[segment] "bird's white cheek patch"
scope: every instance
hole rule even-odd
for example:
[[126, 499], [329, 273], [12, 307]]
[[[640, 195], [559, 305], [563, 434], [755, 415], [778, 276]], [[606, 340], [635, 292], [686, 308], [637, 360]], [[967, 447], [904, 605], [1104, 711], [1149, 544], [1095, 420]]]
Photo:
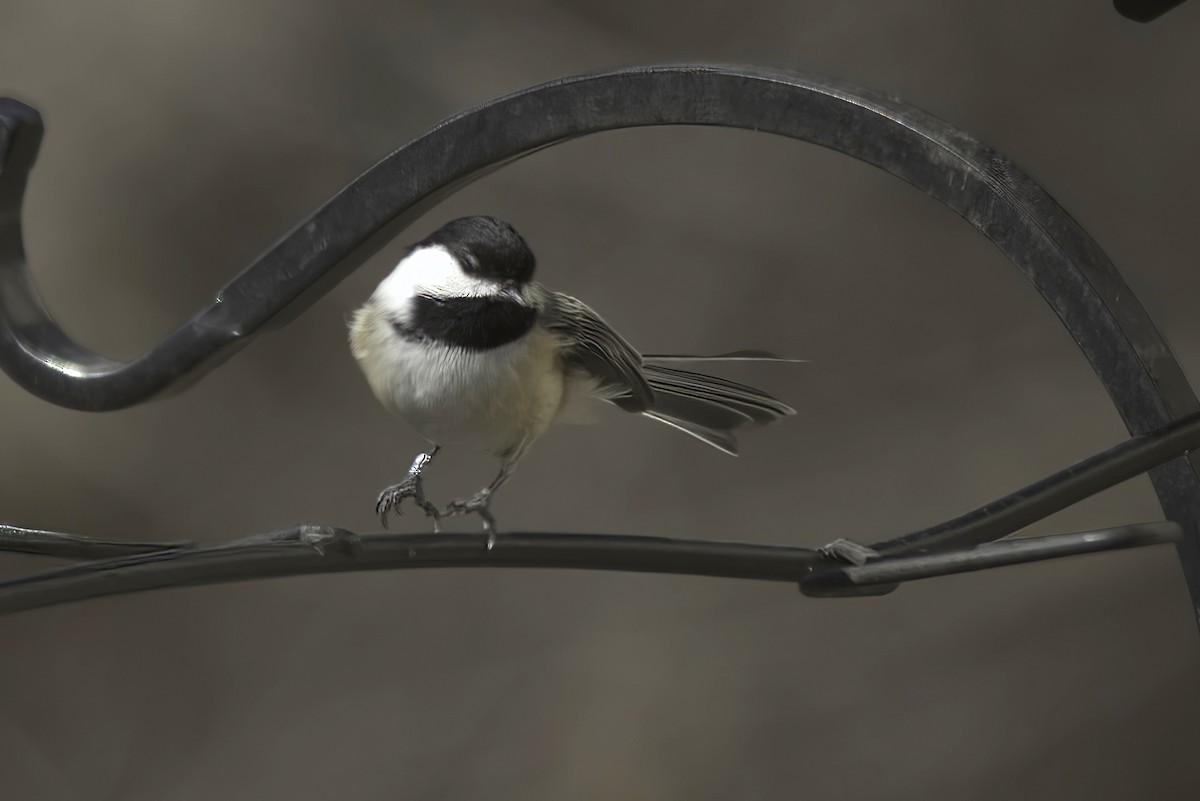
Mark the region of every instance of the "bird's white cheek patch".
[[415, 250], [399, 262], [392, 272], [376, 289], [374, 297], [383, 309], [399, 314], [407, 309], [409, 300], [417, 295], [425, 295], [447, 297], [479, 297], [497, 293], [497, 285], [493, 282], [469, 276], [464, 273], [456, 258], [441, 246], [431, 246]]

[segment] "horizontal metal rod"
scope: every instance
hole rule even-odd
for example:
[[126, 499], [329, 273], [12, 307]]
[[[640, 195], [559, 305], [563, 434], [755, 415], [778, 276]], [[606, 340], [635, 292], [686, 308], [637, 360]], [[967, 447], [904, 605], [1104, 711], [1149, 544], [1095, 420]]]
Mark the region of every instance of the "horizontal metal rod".
[[800, 582], [808, 595], [853, 595], [889, 593], [901, 581], [1096, 550], [1179, 540], [1179, 526], [1167, 523], [1004, 543], [991, 550], [970, 547], [998, 539], [1069, 505], [1200, 446], [1200, 415], [1195, 413], [1153, 433], [1131, 439], [994, 502], [945, 523], [872, 546], [880, 556], [861, 566], [843, 565], [810, 548], [610, 535], [556, 534], [511, 534], [501, 536], [490, 551], [486, 535], [442, 535], [356, 534], [328, 525], [302, 525], [204, 548], [188, 542], [123, 542], [0, 525], [0, 550], [96, 561], [0, 583], [0, 613], [105, 595], [180, 585], [352, 570], [463, 566], [547, 567], [637, 571]]
[[487, 534], [357, 534], [330, 526], [304, 524], [218, 546], [173, 549], [89, 562], [0, 583], [0, 615], [97, 597], [173, 587], [194, 586], [286, 576], [368, 570], [463, 567], [545, 568], [607, 570], [794, 582], [810, 597], [832, 597], [888, 593], [904, 581], [1105, 550], [1171, 542], [1180, 538], [1180, 527], [1172, 523], [1153, 523], [1101, 531], [1049, 536], [916, 556], [887, 557], [861, 566], [839, 565], [812, 548], [611, 535], [520, 533], [498, 535], [492, 541]]
[[67, 533], [27, 528], [0, 523], [0, 552], [10, 552], [70, 559], [102, 559], [132, 554], [171, 550], [186, 547], [193, 547], [191, 543], [178, 541], [174, 542], [120, 541], [101, 539]]
[[0, 614], [109, 595], [180, 586], [191, 586], [284, 576], [366, 570], [458, 567], [556, 568], [625, 571], [798, 582], [809, 565], [825, 557], [812, 548], [629, 536], [539, 533], [498, 534], [491, 549], [487, 534], [357, 534], [330, 526], [302, 525], [218, 546], [169, 550], [84, 563], [0, 583]]
[[[1007, 495], [950, 520], [915, 532], [874, 544], [870, 548], [882, 556], [931, 550], [944, 550], [998, 540], [1084, 499], [1179, 457], [1200, 446], [1200, 412], [1182, 418], [1159, 430], [1127, 440]], [[93, 559], [198, 546], [186, 541], [137, 541], [123, 542], [0, 524], [0, 550], [75, 559]]]
[[1171, 522], [1155, 522], [1084, 532], [1051, 535], [984, 544], [968, 548], [913, 555], [885, 557], [859, 565], [816, 564], [801, 582], [802, 592], [813, 597], [842, 597], [889, 592], [903, 582], [1077, 555], [1175, 542], [1183, 536], [1181, 526]]

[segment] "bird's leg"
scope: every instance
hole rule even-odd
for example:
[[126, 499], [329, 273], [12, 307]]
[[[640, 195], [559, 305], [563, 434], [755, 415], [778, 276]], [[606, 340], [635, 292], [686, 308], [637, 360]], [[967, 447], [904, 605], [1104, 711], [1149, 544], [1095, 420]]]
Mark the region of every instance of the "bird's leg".
[[490, 484], [480, 490], [468, 500], [456, 499], [448, 504], [443, 514], [448, 517], [473, 513], [478, 514], [482, 521], [483, 529], [488, 535], [488, 550], [492, 549], [495, 543], [496, 529], [496, 521], [490, 510], [490, 503], [496, 491], [510, 478], [527, 447], [524, 442], [505, 456], [500, 471]]
[[429, 464], [440, 449], [436, 444], [430, 453], [421, 453], [415, 458], [406, 475], [402, 481], [383, 490], [379, 495], [376, 506], [376, 513], [380, 515], [383, 527], [387, 529], [387, 514], [393, 510], [398, 514], [402, 514], [401, 503], [405, 498], [411, 497], [427, 516], [432, 518], [435, 534], [439, 529], [440, 512], [437, 507], [425, 498], [422, 483], [422, 472]]

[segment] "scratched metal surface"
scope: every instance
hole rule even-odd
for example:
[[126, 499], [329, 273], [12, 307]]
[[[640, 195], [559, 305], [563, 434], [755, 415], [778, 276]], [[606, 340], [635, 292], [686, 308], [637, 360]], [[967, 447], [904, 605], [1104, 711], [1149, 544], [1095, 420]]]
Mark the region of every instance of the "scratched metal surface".
[[[642, 576], [474, 572], [325, 577], [106, 600], [0, 620], [0, 773], [12, 798], [400, 797], [714, 797], [814, 792], [850, 797], [1188, 797], [1200, 651], [1174, 553], [1165, 547], [927, 582], [877, 600], [823, 603], [778, 586]], [[27, 243], [48, 305], [72, 334], [107, 355], [128, 359], [176, 326], [234, 272], [352, 176], [450, 112], [541, 80], [615, 65], [688, 60], [758, 63], [833, 76], [901, 96], [989, 142], [1035, 177], [1100, 241], [1196, 378], [1200, 355], [1191, 213], [1200, 200], [1200, 169], [1192, 158], [1200, 111], [1179, 101], [1194, 90], [1196, 9], [1187, 4], [1145, 28], [1120, 19], [1105, 2], [966, 4], [946, 2], [852, 3], [818, 11], [803, 4], [661, 4], [645, 12], [588, 4], [459, 5], [272, 3], [232, 18], [207, 3], [80, 5], [70, 14], [19, 1], [0, 33], [0, 88], [41, 108], [49, 130], [29, 196]], [[799, 417], [746, 442], [736, 462], [621, 415], [550, 433], [497, 503], [502, 522], [527, 528], [746, 538], [815, 546], [836, 535], [881, 538], [951, 516], [1123, 438], [1122, 423], [1061, 328], [1003, 257], [951, 213], [883, 173], [815, 148], [734, 131], [664, 130], [615, 133], [563, 145], [500, 171], [427, 213], [414, 232], [457, 214], [486, 211], [510, 218], [535, 245], [545, 282], [588, 299], [643, 349], [661, 351], [761, 346], [814, 360], [804, 367], [736, 371], [798, 406]], [[344, 318], [385, 272], [401, 241], [290, 326], [260, 340], [182, 396], [102, 416], [56, 409], [1, 381], [2, 520], [110, 537], [218, 539], [313, 519], [370, 529], [373, 493], [406, 465], [418, 438], [377, 408], [344, 347]], [[1047, 521], [1046, 531], [1150, 520], [1159, 513], [1143, 479]], [[446, 498], [474, 485], [491, 466], [464, 456], [440, 465], [429, 490]], [[36, 563], [10, 557], [0, 568], [12, 574]]]

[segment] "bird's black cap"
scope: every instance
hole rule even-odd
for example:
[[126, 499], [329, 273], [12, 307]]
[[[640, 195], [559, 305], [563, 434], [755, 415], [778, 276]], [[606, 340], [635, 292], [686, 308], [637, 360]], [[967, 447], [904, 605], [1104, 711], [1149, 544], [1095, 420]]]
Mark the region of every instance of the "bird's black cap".
[[536, 264], [535, 257], [525, 240], [511, 224], [494, 217], [481, 215], [458, 218], [449, 222], [413, 247], [437, 245], [446, 249], [457, 259], [468, 274], [492, 280], [522, 284], [532, 280]]

